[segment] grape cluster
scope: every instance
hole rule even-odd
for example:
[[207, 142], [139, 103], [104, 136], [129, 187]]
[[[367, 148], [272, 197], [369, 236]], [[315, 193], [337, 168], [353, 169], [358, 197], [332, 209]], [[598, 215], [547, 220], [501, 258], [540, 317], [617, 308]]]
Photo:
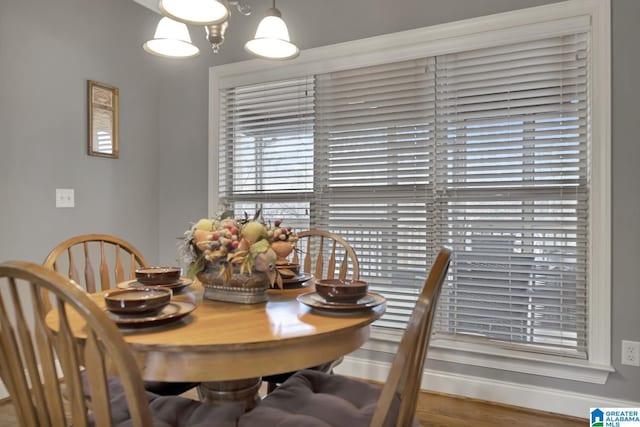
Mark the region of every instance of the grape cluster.
[[272, 242], [284, 241], [294, 243], [297, 239], [296, 233], [293, 232], [292, 227], [281, 227], [281, 221], [277, 219], [274, 223], [274, 227], [268, 228], [267, 233], [268, 239]]

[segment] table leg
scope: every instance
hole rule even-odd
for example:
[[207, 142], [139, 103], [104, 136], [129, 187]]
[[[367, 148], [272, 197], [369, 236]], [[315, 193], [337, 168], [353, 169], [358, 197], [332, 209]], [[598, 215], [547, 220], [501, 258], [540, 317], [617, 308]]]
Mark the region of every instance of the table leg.
[[203, 382], [198, 387], [198, 394], [201, 401], [214, 404], [218, 403], [221, 404], [227, 402], [244, 402], [246, 411], [253, 409], [257, 404], [260, 399], [258, 392], [263, 381], [259, 378], [254, 378], [238, 380], [211, 382]]

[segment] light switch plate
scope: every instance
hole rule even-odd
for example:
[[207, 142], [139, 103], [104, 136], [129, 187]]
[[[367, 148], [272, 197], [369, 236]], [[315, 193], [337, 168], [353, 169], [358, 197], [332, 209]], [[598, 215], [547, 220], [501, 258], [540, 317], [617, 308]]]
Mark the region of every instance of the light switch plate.
[[72, 208], [75, 206], [74, 189], [56, 189], [56, 208]]

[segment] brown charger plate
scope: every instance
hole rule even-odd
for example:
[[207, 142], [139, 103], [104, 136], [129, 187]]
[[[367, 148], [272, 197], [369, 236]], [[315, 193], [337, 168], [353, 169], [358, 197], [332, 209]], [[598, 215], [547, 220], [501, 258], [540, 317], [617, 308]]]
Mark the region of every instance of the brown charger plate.
[[177, 281], [172, 283], [155, 285], [146, 285], [137, 281], [136, 279], [130, 280], [123, 282], [117, 284], [117, 288], [124, 289], [136, 287], [145, 287], [152, 288], [156, 286], [159, 286], [171, 289], [175, 294], [193, 283], [193, 280], [188, 278], [181, 278]]
[[316, 292], [303, 293], [297, 297], [298, 301], [310, 307], [321, 310], [332, 311], [354, 311], [370, 309], [385, 303], [386, 299], [382, 295], [372, 292], [370, 292], [356, 302], [351, 302], [347, 303], [341, 302], [328, 302]]
[[307, 273], [302, 273], [296, 276], [288, 278], [283, 278], [282, 282], [285, 289], [300, 288], [311, 284], [311, 280], [315, 275]]
[[111, 312], [105, 309], [108, 317], [116, 323], [119, 327], [130, 328], [135, 328], [161, 325], [181, 319], [192, 312], [196, 307], [194, 303], [179, 301], [172, 301], [159, 312], [148, 315], [119, 314]]

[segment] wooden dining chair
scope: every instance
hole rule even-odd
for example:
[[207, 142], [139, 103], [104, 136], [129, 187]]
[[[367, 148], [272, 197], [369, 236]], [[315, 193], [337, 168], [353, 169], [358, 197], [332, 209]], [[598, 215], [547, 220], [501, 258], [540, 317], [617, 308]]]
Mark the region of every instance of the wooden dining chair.
[[[105, 234], [83, 234], [68, 239], [62, 242], [50, 251], [43, 264], [47, 268], [65, 274], [89, 293], [93, 293], [103, 290], [114, 288], [117, 284], [127, 280], [135, 279], [135, 270], [144, 267], [148, 267], [148, 263], [140, 251], [128, 242], [116, 236]], [[178, 395], [194, 387], [198, 383], [178, 383], [147, 381], [144, 387], [149, 391], [162, 395]], [[51, 309], [51, 301], [45, 290], [43, 302], [46, 310]]]
[[298, 236], [297, 249], [293, 254], [292, 262], [300, 264], [303, 272], [313, 274], [316, 279], [332, 279], [336, 278], [343, 279], [349, 278], [355, 280], [359, 280], [359, 265], [356, 253], [352, 246], [342, 237], [334, 233], [324, 230], [309, 230], [296, 233]]
[[148, 266], [146, 259], [133, 245], [123, 239], [107, 234], [83, 234], [65, 240], [52, 249], [44, 261], [43, 266], [66, 275], [90, 293], [113, 288], [118, 283], [135, 278], [135, 269]]
[[[241, 405], [230, 404], [216, 407], [178, 396], [164, 397], [145, 392], [136, 360], [116, 326], [79, 286], [55, 272], [33, 263], [14, 261], [0, 264], [0, 376], [12, 399], [19, 425], [28, 426], [95, 426], [129, 425], [140, 427], [182, 425], [208, 425], [233, 426], [244, 409]], [[59, 321], [55, 328], [46, 324], [46, 311], [43, 299], [43, 288], [55, 298]], [[84, 319], [86, 337], [82, 343], [74, 337], [69, 322], [69, 316], [73, 311]]]
[[300, 371], [263, 399], [257, 407], [240, 418], [238, 427], [253, 427], [265, 425], [320, 427], [396, 426], [401, 427], [409, 426], [414, 423], [416, 405], [436, 306], [452, 257], [451, 250], [442, 249], [437, 256], [421, 291], [386, 380], [381, 390], [374, 385], [339, 375], [333, 375], [311, 370]]
[[[315, 279], [359, 279], [359, 263], [355, 250], [346, 240], [337, 234], [324, 230], [310, 230], [297, 233], [298, 238], [297, 247], [292, 256], [292, 263], [300, 264], [303, 272], [309, 274], [313, 274]], [[263, 381], [267, 382], [267, 393], [272, 392], [276, 387], [295, 373], [295, 371], [262, 377]], [[311, 369], [329, 372], [343, 360], [342, 358]]]

